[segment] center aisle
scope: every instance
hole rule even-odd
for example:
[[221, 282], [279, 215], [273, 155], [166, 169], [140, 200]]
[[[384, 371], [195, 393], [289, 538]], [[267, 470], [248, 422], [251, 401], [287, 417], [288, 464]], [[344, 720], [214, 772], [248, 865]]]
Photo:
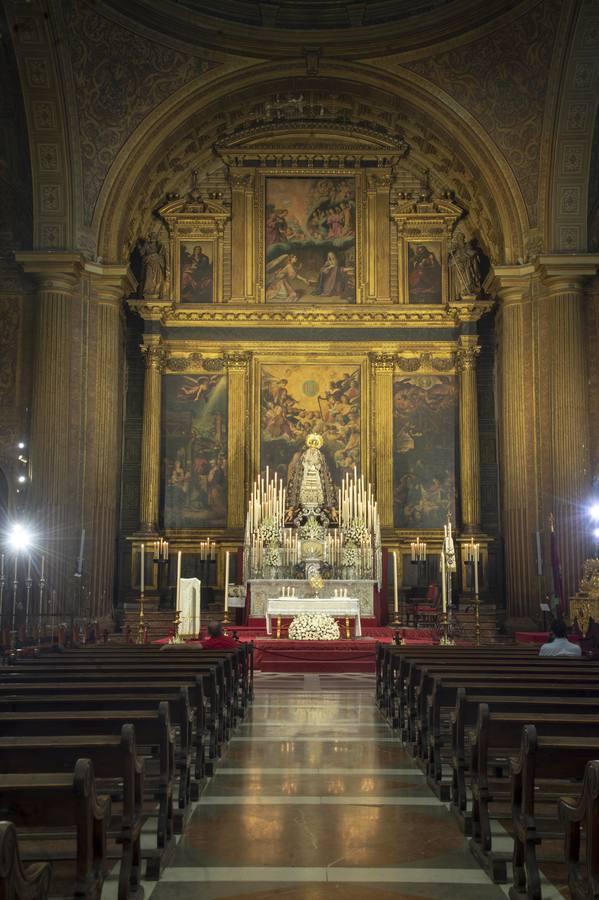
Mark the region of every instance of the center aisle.
[[488, 880], [469, 853], [464, 839], [448, 809], [430, 791], [421, 772], [410, 761], [376, 709], [374, 701], [374, 677], [360, 674], [332, 675], [256, 675], [255, 698], [245, 722], [238, 728], [213, 778], [207, 786], [178, 845], [174, 862], [151, 892], [152, 900], [212, 900], [216, 898], [368, 898], [459, 898], [463, 900], [498, 900], [506, 894]]

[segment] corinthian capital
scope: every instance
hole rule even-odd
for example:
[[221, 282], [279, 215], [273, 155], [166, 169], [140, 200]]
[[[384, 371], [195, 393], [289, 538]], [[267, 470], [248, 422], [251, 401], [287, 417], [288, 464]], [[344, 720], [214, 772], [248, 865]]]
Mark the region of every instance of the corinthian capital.
[[374, 369], [379, 372], [388, 371], [393, 371], [395, 367], [395, 357], [393, 353], [371, 352], [369, 356], [370, 361]]
[[225, 357], [226, 365], [229, 370], [245, 370], [252, 355], [248, 352], [232, 352], [226, 354]]
[[146, 358], [146, 368], [155, 370], [162, 373], [166, 367], [167, 355], [165, 348], [160, 344], [143, 344], [140, 349]]
[[480, 352], [480, 347], [475, 344], [469, 344], [460, 347], [456, 353], [456, 368], [458, 372], [476, 369], [476, 359]]

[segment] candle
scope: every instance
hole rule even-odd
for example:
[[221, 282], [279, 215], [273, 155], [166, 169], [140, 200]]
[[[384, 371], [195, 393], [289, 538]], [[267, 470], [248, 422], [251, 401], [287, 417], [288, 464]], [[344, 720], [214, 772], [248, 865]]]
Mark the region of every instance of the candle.
[[144, 543], [141, 544], [140, 569], [140, 591], [142, 595], [144, 594], [145, 582], [145, 547]]
[[82, 569], [83, 555], [85, 539], [85, 530], [86, 529], [82, 528], [80, 540], [79, 556], [78, 563], [78, 573], [81, 574]]
[[[41, 573], [40, 578], [42, 579], [44, 578], [45, 564], [45, 556], [42, 556], [41, 563]], [[2, 573], [3, 575], [4, 557], [4, 556], [2, 556]]]
[[447, 613], [447, 590], [445, 568], [445, 552], [443, 548], [440, 557], [441, 569], [442, 591], [442, 603], [443, 613]]
[[14, 568], [14, 581], [17, 582], [18, 580], [18, 557], [15, 553]]
[[475, 594], [478, 595], [479, 591], [479, 576], [478, 572], [479, 554], [479, 544], [473, 544], [474, 554], [474, 578]]
[[392, 554], [393, 558], [393, 574], [394, 596], [394, 611], [397, 616], [398, 612], [398, 588], [397, 565], [397, 552], [395, 550]]
[[[226, 551], [225, 566], [225, 581], [224, 604], [224, 608], [225, 612], [228, 611], [228, 600], [229, 578], [229, 551]], [[267, 472], [268, 474], [268, 467]]]
[[0, 577], [4, 577], [5, 556], [4, 553], [1, 555], [0, 564]]
[[29, 554], [28, 557], [27, 578], [27, 580], [31, 580], [31, 554]]
[[180, 613], [181, 607], [180, 596], [181, 578], [182, 551], [178, 551], [177, 556], [177, 564], [176, 587], [176, 611]]

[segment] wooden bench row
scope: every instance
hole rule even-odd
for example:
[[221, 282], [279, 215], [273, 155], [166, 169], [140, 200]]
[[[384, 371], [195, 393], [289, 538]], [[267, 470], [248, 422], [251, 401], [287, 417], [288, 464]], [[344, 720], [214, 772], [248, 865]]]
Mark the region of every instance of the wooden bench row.
[[[64, 782], [69, 768], [86, 758], [96, 769], [96, 788], [113, 799], [107, 827], [112, 859], [120, 859], [119, 900], [140, 898], [141, 859], [146, 859], [146, 878], [157, 878], [174, 851], [174, 834], [181, 831], [205, 778], [210, 773], [234, 725], [242, 718], [252, 695], [251, 648], [219, 652], [170, 648], [168, 652], [132, 646], [121, 649], [93, 648], [22, 660], [0, 670], [0, 767], [22, 786], [20, 803], [34, 805], [38, 781], [51, 778]], [[139, 842], [142, 824], [155, 819], [156, 847], [142, 849]], [[12, 820], [22, 835], [14, 807], [4, 805], [4, 784], [0, 786], [0, 818]], [[23, 884], [23, 871], [17, 860], [10, 868], [11, 884]], [[24, 859], [36, 856], [28, 840]], [[92, 897], [97, 886], [90, 881], [87, 896]], [[8, 884], [9, 874], [0, 880], [0, 889]], [[34, 884], [44, 885], [37, 875]]]
[[[394, 647], [378, 656], [377, 697], [380, 705], [427, 776], [428, 782], [442, 800], [448, 800], [466, 834], [471, 834], [470, 848], [495, 882], [507, 881], [507, 861], [513, 860], [512, 898], [542, 898], [537, 847], [553, 847], [552, 841], [564, 839], [565, 824], [570, 887], [573, 897], [597, 896], [588, 875], [595, 870], [592, 855], [594, 829], [599, 828], [599, 803], [590, 799], [597, 794], [595, 758], [599, 757], [599, 722], [595, 713], [599, 692], [599, 666], [590, 660], [549, 659], [501, 650], [437, 648], [432, 652], [414, 648]], [[513, 837], [513, 854], [496, 851], [492, 821], [506, 822]], [[581, 822], [586, 838], [587, 867], [579, 866]], [[574, 800], [560, 802], [561, 821], [558, 816], [558, 802], [566, 793], [574, 795]], [[581, 785], [586, 768], [587, 785]]]

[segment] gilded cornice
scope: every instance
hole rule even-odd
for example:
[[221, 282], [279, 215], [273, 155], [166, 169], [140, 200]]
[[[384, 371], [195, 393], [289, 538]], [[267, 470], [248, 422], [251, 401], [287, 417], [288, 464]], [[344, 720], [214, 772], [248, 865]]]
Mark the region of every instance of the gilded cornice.
[[444, 327], [453, 328], [458, 320], [454, 312], [450, 313], [443, 307], [396, 305], [388, 305], [381, 307], [363, 305], [351, 306], [333, 306], [305, 309], [261, 305], [252, 307], [227, 304], [191, 309], [156, 304], [152, 309], [152, 318], [160, 307], [162, 323], [169, 327], [183, 327], [190, 325], [202, 327], [231, 326], [262, 327], [272, 325], [279, 327], [344, 327], [369, 327], [383, 324], [391, 327], [401, 325]]

